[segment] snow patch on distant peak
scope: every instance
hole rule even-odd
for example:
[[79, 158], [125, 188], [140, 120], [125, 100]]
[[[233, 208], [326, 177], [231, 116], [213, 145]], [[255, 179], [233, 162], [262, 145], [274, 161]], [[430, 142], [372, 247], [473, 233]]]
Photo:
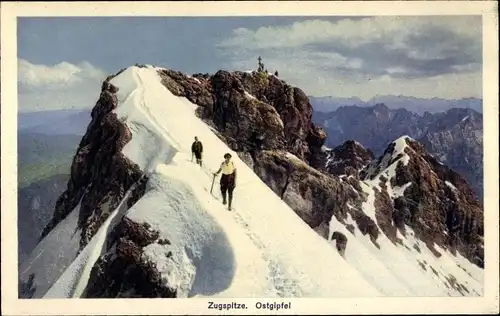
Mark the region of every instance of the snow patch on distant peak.
[[393, 155], [403, 154], [406, 147], [409, 147], [407, 143], [406, 144], [406, 140], [412, 140], [410, 137], [405, 135], [399, 138], [394, 141], [395, 145], [394, 151]]
[[381, 160], [373, 161], [369, 166], [367, 172], [367, 178], [375, 178], [371, 181], [378, 181], [382, 175], [389, 180], [393, 178], [396, 174], [396, 169], [400, 161], [405, 167], [409, 163], [410, 157], [405, 151], [406, 148], [410, 148], [406, 142], [407, 139], [411, 140], [411, 138], [407, 136], [404, 136], [397, 139], [393, 142], [394, 146], [392, 153], [387, 153], [383, 156]]

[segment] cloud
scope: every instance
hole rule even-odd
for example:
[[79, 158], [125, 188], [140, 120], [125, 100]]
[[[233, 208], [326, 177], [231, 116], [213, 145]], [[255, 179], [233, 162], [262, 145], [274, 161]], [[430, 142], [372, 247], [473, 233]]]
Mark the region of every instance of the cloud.
[[21, 112], [62, 109], [75, 109], [90, 108], [94, 106], [99, 96], [100, 87], [106, 76], [105, 72], [93, 66], [87, 62], [83, 62], [77, 65], [66, 62], [63, 62], [53, 66], [48, 65], [34, 64], [26, 60], [20, 59], [18, 63], [19, 110]]
[[87, 62], [83, 62], [78, 65], [76, 65], [66, 62], [62, 62], [56, 65], [52, 66], [41, 65], [33, 64], [28, 61], [19, 58], [18, 65], [18, 78], [19, 84], [26, 88], [53, 88], [58, 89], [62, 87], [72, 87], [86, 82], [87, 81], [102, 81], [106, 76], [104, 72], [94, 67]]
[[[309, 93], [317, 95], [322, 94], [350, 97], [354, 95], [366, 99], [380, 93], [379, 89], [386, 91], [387, 87], [380, 87], [376, 82], [389, 82], [394, 86], [390, 94], [401, 94], [396, 89], [407, 91], [414, 90], [408, 85], [416, 85], [426, 90], [413, 91], [420, 96], [432, 96], [450, 98], [466, 96], [477, 96], [481, 94], [481, 67], [482, 63], [481, 30], [481, 16], [436, 16], [408, 17], [378, 16], [360, 19], [343, 19], [335, 22], [317, 19], [297, 22], [285, 26], [273, 27], [262, 27], [254, 30], [243, 28], [234, 30], [231, 36], [218, 43], [217, 47], [220, 54], [230, 59], [234, 67], [254, 67], [256, 55], [261, 55], [267, 65], [280, 71], [280, 76], [292, 83], [305, 82], [303, 88]], [[451, 92], [446, 92], [447, 88], [437, 89], [432, 86], [438, 80], [448, 80], [439, 83], [440, 87], [449, 87]], [[339, 91], [336, 87], [340, 84], [344, 89]], [[358, 94], [347, 94], [358, 89]], [[457, 85], [463, 89], [456, 90]]]

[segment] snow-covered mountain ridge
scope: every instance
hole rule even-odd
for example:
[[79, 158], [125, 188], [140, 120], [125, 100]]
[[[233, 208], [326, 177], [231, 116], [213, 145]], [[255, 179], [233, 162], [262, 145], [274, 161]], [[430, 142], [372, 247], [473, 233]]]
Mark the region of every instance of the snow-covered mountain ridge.
[[[100, 98], [92, 113], [92, 120], [73, 162], [71, 179], [67, 190], [58, 201], [52, 222], [46, 229], [40, 243], [20, 269], [26, 297], [226, 297], [303, 296], [314, 297], [404, 295], [416, 296], [481, 295], [483, 290], [483, 270], [466, 259], [468, 252], [462, 248], [455, 254], [444, 242], [432, 248], [433, 240], [423, 240], [419, 230], [413, 232], [412, 223], [394, 231], [398, 239], [393, 239], [380, 210], [372, 180], [353, 180], [321, 172], [327, 157], [322, 148], [326, 135], [311, 122], [311, 107], [304, 93], [269, 74], [219, 72], [213, 76], [197, 75], [191, 76], [151, 66], [132, 66], [108, 78], [103, 84]], [[229, 212], [220, 204], [217, 179], [211, 195], [212, 172], [217, 169], [225, 152], [231, 152], [238, 169], [238, 179], [233, 212]], [[190, 147], [194, 136], [200, 137], [205, 148], [203, 169], [191, 162]], [[381, 174], [393, 165], [377, 172]]]

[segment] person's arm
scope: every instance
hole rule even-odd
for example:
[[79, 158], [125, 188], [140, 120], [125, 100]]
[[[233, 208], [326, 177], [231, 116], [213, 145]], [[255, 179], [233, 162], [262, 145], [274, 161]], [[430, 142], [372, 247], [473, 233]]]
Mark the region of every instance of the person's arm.
[[234, 161], [233, 163], [234, 171], [233, 170], [234, 176], [234, 180], [236, 184], [237, 174], [237, 169], [234, 165]]
[[195, 144], [193, 141], [191, 148], [192, 153], [194, 154], [194, 148]]
[[214, 175], [218, 175], [222, 170], [222, 166], [223, 162], [217, 172], [214, 173]]
[[200, 143], [200, 153], [204, 152], [203, 151], [203, 146], [201, 142]]

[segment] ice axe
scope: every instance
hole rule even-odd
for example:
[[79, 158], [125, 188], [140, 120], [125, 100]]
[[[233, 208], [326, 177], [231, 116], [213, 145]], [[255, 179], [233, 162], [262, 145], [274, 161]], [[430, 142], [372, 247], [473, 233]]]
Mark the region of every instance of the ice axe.
[[212, 194], [214, 184], [215, 180], [216, 174], [213, 174], [213, 181], [212, 181], [210, 193]]

